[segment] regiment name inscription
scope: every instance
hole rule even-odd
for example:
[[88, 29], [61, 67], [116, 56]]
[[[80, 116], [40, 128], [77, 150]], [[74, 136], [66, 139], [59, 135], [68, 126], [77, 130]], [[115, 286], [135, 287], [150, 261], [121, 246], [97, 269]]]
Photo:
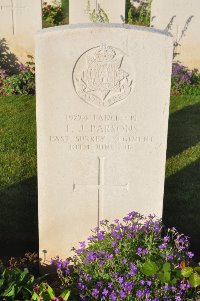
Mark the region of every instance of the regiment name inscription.
[[50, 135], [49, 138], [50, 143], [57, 144], [66, 144], [67, 150], [70, 151], [132, 151], [134, 150], [134, 145], [140, 143], [145, 143], [145, 144], [153, 142], [153, 137], [141, 132], [136, 115], [115, 115], [105, 114], [107, 115], [99, 114], [90, 115], [72, 114], [65, 114], [65, 121], [62, 135], [54, 134]]

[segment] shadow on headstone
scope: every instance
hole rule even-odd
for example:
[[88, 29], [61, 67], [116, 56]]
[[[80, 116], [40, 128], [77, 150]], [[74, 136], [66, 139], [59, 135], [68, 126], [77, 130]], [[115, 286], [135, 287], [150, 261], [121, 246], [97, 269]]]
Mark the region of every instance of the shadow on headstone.
[[13, 74], [17, 72], [18, 71], [19, 63], [18, 59], [15, 54], [11, 52], [5, 38], [1, 38], [3, 39], [0, 39], [0, 69], [5, 69], [9, 74]]
[[33, 177], [24, 181], [1, 190], [0, 191], [0, 247], [0, 257], [23, 256], [27, 252], [38, 252], [38, 221], [37, 188], [37, 178]]
[[197, 161], [175, 174], [166, 179], [165, 185], [164, 206], [163, 219], [166, 226], [171, 227], [175, 227], [181, 232], [191, 237], [191, 248], [194, 253], [198, 262], [200, 259], [200, 204], [199, 200], [200, 194], [200, 160]]
[[191, 147], [196, 145], [200, 140], [200, 104], [194, 104], [196, 105], [191, 105], [184, 108], [170, 115], [169, 123], [168, 138], [167, 159], [168, 159], [181, 153]]

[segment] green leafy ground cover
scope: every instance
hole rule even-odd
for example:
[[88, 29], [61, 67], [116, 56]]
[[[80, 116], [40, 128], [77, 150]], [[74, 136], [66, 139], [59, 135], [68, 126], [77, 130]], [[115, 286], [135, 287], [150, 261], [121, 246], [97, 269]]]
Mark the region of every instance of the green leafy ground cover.
[[[17, 255], [27, 251], [33, 251], [37, 249], [37, 237], [38, 233], [37, 224], [37, 189], [36, 166], [36, 136], [35, 113], [35, 98], [31, 96], [24, 96], [18, 97], [0, 97], [0, 209], [0, 246], [0, 255]], [[164, 220], [167, 225], [176, 227], [181, 231], [188, 235], [192, 236], [193, 248], [197, 251], [199, 256], [200, 240], [199, 236], [200, 230], [199, 216], [200, 208], [200, 100], [200, 96], [175, 96], [171, 98], [167, 160], [165, 191], [164, 204]]]

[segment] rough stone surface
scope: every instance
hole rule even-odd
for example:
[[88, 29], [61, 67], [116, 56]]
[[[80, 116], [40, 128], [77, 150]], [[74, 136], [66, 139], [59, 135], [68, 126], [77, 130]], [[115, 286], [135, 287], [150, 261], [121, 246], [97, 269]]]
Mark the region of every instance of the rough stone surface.
[[58, 254], [62, 257], [68, 256], [70, 250], [77, 242], [85, 239], [100, 220], [107, 218], [111, 221], [115, 218], [121, 218], [131, 211], [137, 211], [145, 214], [154, 213], [161, 217], [162, 213], [166, 153], [170, 84], [173, 42], [170, 35], [158, 31], [131, 26], [91, 25], [77, 26], [70, 25], [54, 29], [45, 30], [36, 37], [37, 109], [38, 161], [40, 254], [45, 250], [47, 259]]
[[[108, 16], [110, 24], [111, 23], [124, 23], [125, 13], [125, 0], [94, 0], [90, 0], [90, 10], [92, 11], [98, 7], [98, 4], [105, 11]], [[69, 23], [71, 24], [84, 23], [88, 23], [92, 22], [90, 19], [87, 8], [88, 8], [88, 0], [69, 0]]]
[[[41, 0], [0, 0], [0, 46], [3, 42], [7, 47], [7, 52], [13, 53], [16, 57], [15, 59], [21, 62], [27, 62], [27, 55], [34, 55], [34, 36], [36, 32], [42, 28], [42, 21]], [[0, 55], [1, 53], [1, 46], [0, 48]]]
[[152, 5], [152, 20], [151, 24], [153, 27], [169, 31], [174, 35], [174, 42], [177, 47], [175, 47], [175, 60], [180, 62], [184, 65], [190, 68], [198, 68], [200, 71], [200, 36], [199, 32], [200, 24], [200, 0], [153, 0]]

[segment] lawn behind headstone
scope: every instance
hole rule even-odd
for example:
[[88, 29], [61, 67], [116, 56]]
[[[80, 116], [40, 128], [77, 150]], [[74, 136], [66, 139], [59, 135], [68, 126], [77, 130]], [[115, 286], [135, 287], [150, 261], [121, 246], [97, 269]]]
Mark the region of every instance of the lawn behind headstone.
[[36, 137], [35, 114], [35, 98], [30, 96], [13, 97], [0, 97], [0, 209], [0, 255], [18, 255], [29, 250], [32, 251], [37, 249], [38, 240], [37, 221], [37, 181], [36, 174], [37, 170], [36, 165]]
[[[35, 110], [35, 97], [27, 96], [20, 97], [0, 97], [0, 209], [0, 251], [1, 255], [20, 255], [24, 252], [37, 250], [38, 245], [37, 212], [37, 189], [36, 166], [36, 133]], [[200, 193], [200, 101], [200, 97], [182, 96], [171, 97], [167, 161], [164, 207], [164, 220], [167, 225], [174, 226], [188, 235], [192, 236], [193, 248], [198, 252], [200, 245], [200, 239], [198, 235], [200, 231], [199, 215], [200, 207], [199, 199]]]

